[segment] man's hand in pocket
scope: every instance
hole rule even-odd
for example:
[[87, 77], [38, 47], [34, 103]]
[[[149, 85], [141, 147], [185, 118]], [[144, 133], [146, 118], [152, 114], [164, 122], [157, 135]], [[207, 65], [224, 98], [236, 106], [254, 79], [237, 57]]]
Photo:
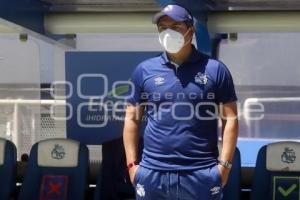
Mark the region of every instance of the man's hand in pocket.
[[218, 165], [218, 169], [221, 176], [222, 182], [222, 188], [224, 188], [228, 181], [229, 173], [230, 173], [230, 169], [228, 169], [222, 166], [223, 165]]
[[133, 184], [135, 175], [136, 175], [137, 170], [139, 167], [139, 165], [137, 165], [133, 166], [133, 167], [129, 169], [129, 175], [131, 183]]

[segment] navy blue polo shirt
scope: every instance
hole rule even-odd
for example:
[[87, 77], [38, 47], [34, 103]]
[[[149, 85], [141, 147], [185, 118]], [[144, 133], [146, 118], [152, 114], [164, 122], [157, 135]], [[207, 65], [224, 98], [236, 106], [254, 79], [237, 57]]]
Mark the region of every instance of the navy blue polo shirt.
[[134, 71], [131, 78], [134, 87], [130, 91], [132, 95], [127, 101], [131, 104], [145, 106], [147, 122], [144, 132], [144, 146], [141, 165], [148, 168], [160, 170], [183, 170], [202, 169], [215, 165], [218, 154], [218, 149], [217, 145], [218, 137], [218, 105], [236, 101], [237, 99], [232, 78], [230, 72], [224, 64], [207, 56], [199, 52], [193, 47], [193, 51], [187, 60], [179, 66], [169, 60], [165, 52], [158, 56], [147, 60], [139, 64]]

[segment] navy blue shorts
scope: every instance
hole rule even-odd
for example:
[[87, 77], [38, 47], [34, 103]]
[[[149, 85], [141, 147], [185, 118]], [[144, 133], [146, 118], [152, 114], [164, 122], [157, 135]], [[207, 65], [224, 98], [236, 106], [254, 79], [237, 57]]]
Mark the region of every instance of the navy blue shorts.
[[134, 178], [134, 183], [136, 194], [136, 200], [221, 200], [222, 198], [221, 176], [217, 165], [213, 167], [205, 169], [198, 170], [182, 171], [162, 171], [149, 169], [145, 167], [140, 166], [137, 170], [136, 174]]

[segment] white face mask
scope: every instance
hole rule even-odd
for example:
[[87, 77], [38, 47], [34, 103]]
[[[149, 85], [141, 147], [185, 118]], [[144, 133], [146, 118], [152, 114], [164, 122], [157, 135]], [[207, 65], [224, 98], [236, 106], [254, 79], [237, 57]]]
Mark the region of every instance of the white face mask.
[[172, 53], [178, 53], [185, 45], [184, 36], [185, 38], [186, 34], [191, 30], [189, 29], [183, 36], [182, 34], [169, 28], [159, 33], [159, 41], [160, 43], [167, 52]]

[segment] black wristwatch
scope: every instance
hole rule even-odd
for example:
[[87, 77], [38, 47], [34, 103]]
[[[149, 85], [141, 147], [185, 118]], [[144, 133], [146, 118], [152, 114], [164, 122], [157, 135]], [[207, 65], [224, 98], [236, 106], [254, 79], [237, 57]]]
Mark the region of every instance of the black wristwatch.
[[231, 169], [232, 167], [232, 163], [228, 161], [225, 161], [218, 159], [218, 164], [228, 169]]

